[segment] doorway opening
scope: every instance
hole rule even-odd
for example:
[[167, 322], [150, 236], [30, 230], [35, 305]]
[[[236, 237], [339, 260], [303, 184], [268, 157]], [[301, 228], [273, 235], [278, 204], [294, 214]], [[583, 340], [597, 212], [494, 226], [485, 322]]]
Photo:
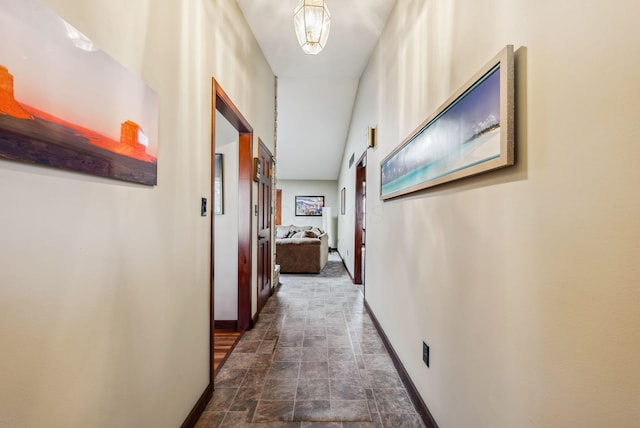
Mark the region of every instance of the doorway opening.
[[[252, 235], [251, 231], [252, 221], [252, 164], [253, 142], [253, 129], [215, 79], [212, 79], [212, 124], [211, 159], [212, 168], [211, 177], [212, 201], [214, 201], [216, 166], [215, 156], [216, 150], [216, 112], [220, 113], [238, 133], [237, 170], [238, 177], [237, 188], [237, 317], [236, 329], [241, 332], [252, 328], [251, 305], [252, 250], [251, 245]], [[210, 297], [210, 381], [213, 386], [214, 370], [215, 285], [215, 215], [211, 214]]]
[[215, 217], [214, 242], [215, 252], [213, 259], [215, 268], [214, 275], [214, 312], [215, 316], [214, 349], [220, 345], [221, 334], [230, 331], [237, 332], [238, 308], [237, 300], [238, 292], [238, 245], [239, 241], [238, 218], [238, 173], [239, 133], [220, 112], [215, 111], [215, 147], [216, 155], [214, 193], [212, 204], [212, 213]]

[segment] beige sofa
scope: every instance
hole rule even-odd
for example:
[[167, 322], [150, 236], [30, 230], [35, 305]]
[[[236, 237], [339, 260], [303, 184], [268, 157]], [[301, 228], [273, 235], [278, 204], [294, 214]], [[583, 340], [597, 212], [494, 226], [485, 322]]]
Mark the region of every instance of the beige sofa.
[[321, 229], [309, 226], [300, 226], [291, 225], [287, 226], [277, 226], [276, 233], [276, 262], [280, 267], [281, 273], [318, 273], [323, 269], [327, 262], [328, 258], [328, 235]]

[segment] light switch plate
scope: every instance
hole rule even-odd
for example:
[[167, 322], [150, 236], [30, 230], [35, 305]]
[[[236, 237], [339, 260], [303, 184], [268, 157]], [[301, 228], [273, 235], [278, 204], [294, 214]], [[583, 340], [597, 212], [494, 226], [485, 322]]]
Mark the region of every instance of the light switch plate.
[[201, 216], [206, 216], [207, 214], [207, 198], [201, 198]]

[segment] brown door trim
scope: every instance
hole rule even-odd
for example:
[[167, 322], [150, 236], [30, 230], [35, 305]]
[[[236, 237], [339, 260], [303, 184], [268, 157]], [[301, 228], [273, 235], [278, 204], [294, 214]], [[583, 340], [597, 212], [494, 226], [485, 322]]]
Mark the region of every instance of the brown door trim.
[[252, 328], [252, 289], [251, 285], [252, 277], [252, 206], [252, 193], [253, 187], [252, 176], [253, 133], [241, 133], [239, 148], [239, 178], [238, 187], [239, 209], [238, 228], [239, 232], [238, 239], [238, 331], [244, 331]]
[[365, 241], [364, 233], [364, 224], [363, 220], [364, 212], [363, 200], [365, 193], [361, 183], [366, 182], [366, 151], [356, 164], [355, 183], [355, 224], [354, 247], [354, 275], [353, 282], [356, 284], [363, 284], [363, 277], [362, 248]]
[[[243, 331], [251, 328], [251, 289], [252, 267], [252, 236], [251, 232], [252, 220], [252, 189], [251, 168], [253, 149], [253, 130], [251, 126], [216, 80], [212, 77], [212, 100], [211, 121], [212, 125], [211, 148], [211, 188], [213, 193], [215, 154], [215, 112], [219, 111], [239, 132], [239, 180], [238, 187], [239, 209], [238, 262], [238, 330]], [[213, 337], [215, 320], [214, 313], [214, 253], [215, 216], [210, 214], [211, 231], [210, 256], [210, 322], [209, 327], [210, 347], [210, 381], [213, 385], [214, 372]]]
[[[253, 133], [253, 130], [251, 126], [225, 92], [220, 86], [214, 78], [213, 83], [215, 90], [215, 109], [219, 111], [234, 127], [240, 133]], [[214, 109], [213, 113], [215, 113]]]
[[282, 210], [282, 190], [280, 189], [276, 189], [276, 197], [275, 218], [275, 225], [277, 226], [282, 224], [281, 216]]

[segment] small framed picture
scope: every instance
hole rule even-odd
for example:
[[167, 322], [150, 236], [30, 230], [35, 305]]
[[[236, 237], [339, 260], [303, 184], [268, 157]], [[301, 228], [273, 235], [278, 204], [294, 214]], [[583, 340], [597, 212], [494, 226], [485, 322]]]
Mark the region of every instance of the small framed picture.
[[322, 216], [322, 209], [324, 206], [324, 196], [295, 196], [295, 216]]

